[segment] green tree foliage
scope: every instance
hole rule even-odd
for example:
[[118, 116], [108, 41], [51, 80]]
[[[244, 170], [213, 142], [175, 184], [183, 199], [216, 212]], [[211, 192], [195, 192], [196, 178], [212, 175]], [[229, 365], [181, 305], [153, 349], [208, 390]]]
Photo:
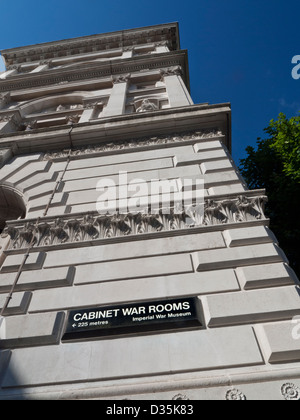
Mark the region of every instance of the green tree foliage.
[[292, 267], [300, 277], [300, 213], [299, 209], [300, 199], [300, 116], [293, 117], [289, 120], [282, 112], [276, 121], [271, 120], [269, 126], [263, 130], [267, 135], [266, 139], [258, 138], [256, 150], [250, 146], [246, 149], [248, 156], [240, 161], [240, 170], [250, 189], [256, 189], [265, 188], [269, 198], [269, 202], [266, 211], [267, 216], [271, 219], [270, 227], [276, 235], [279, 241], [280, 246], [285, 252], [289, 260]]

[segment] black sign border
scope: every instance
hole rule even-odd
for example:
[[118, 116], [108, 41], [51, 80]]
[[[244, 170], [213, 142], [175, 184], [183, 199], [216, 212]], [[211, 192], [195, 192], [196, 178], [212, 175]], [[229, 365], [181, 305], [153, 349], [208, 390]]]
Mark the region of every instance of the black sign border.
[[[145, 334], [146, 335], [152, 334], [169, 333], [173, 331], [184, 331], [198, 329], [205, 329], [204, 315], [201, 300], [195, 296], [187, 297], [159, 300], [153, 300], [127, 303], [118, 305], [111, 305], [73, 309], [68, 311], [66, 319], [66, 323], [62, 339], [63, 342], [96, 340], [127, 337]], [[95, 327], [95, 329], [84, 329], [84, 327], [73, 332], [70, 327], [71, 322], [70, 318], [71, 314], [77, 311], [80, 312], [90, 312], [99, 310], [120, 309], [135, 306], [149, 305], [153, 303], [155, 305], [179, 302], [183, 302], [185, 301], [192, 301], [193, 305], [193, 319], [186, 320], [188, 319], [178, 317], [167, 321], [161, 319], [154, 322], [149, 321], [145, 324], [140, 324], [138, 323], [127, 326], [112, 327], [108, 328]]]

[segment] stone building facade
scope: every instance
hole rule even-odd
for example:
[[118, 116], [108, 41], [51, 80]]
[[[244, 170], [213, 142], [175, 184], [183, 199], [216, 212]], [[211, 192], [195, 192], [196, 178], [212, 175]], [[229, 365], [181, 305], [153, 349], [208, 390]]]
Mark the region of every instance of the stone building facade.
[[[187, 52], [180, 48], [178, 25], [174, 23], [29, 46], [2, 51], [7, 70], [0, 77], [0, 265], [0, 399], [78, 399], [300, 399], [300, 303], [298, 282], [268, 225], [263, 209], [267, 199], [263, 190], [249, 191], [231, 158], [231, 104], [194, 104], [190, 96]], [[102, 186], [108, 179], [115, 187], [108, 193]], [[187, 197], [188, 205], [179, 207], [183, 196]]]

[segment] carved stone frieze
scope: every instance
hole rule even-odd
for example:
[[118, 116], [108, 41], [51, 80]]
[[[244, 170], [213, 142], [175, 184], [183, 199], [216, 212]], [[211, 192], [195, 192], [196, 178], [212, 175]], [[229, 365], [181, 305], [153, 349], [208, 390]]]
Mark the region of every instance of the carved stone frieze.
[[92, 50], [95, 51], [102, 51], [110, 49], [115, 49], [117, 44], [122, 48], [132, 48], [133, 45], [144, 45], [153, 42], [168, 42], [171, 49], [176, 49], [177, 43], [176, 27], [168, 24], [164, 27], [168, 30], [163, 36], [161, 25], [149, 28], [145, 31], [137, 29], [124, 31], [121, 31], [112, 36], [111, 34], [104, 34], [94, 35], [82, 38], [61, 41], [36, 45], [31, 47], [27, 47], [4, 51], [4, 55], [8, 63], [14, 65], [18, 62], [28, 62], [40, 60], [51, 55], [51, 58], [60, 57], [68, 57], [79, 50], [79, 54], [88, 53]]
[[[207, 130], [181, 133], [176, 133], [168, 135], [155, 136], [136, 139], [130, 139], [125, 141], [107, 142], [96, 145], [92, 145], [82, 148], [75, 149], [71, 151], [71, 156], [88, 155], [88, 154], [106, 152], [142, 147], [154, 145], [178, 143], [180, 142], [194, 140], [200, 140], [223, 136], [222, 132], [217, 129], [211, 129]], [[60, 151], [45, 153], [44, 160], [51, 160], [66, 157], [69, 155], [69, 150], [62, 150]]]
[[173, 209], [159, 211], [155, 214], [148, 213], [101, 215], [97, 213], [90, 213], [72, 217], [71, 215], [51, 219], [47, 218], [38, 222], [40, 223], [18, 221], [14, 223], [9, 222], [2, 235], [10, 235], [11, 239], [10, 249], [26, 248], [34, 236], [34, 247], [98, 240], [102, 239], [167, 231], [171, 231], [224, 224], [246, 222], [265, 219], [264, 210], [264, 205], [267, 200], [266, 196], [250, 196], [245, 195], [224, 200], [210, 200], [205, 202], [204, 209], [204, 215], [202, 206], [192, 206], [184, 211], [176, 213]]
[[218, 201], [213, 200], [206, 200], [203, 220], [197, 220], [197, 214], [195, 214], [193, 218], [197, 224], [211, 225], [228, 223], [245, 222], [253, 220], [258, 220], [264, 217], [264, 206], [267, 200], [267, 196], [253, 197], [250, 198], [246, 196], [241, 195], [234, 200], [231, 199]]

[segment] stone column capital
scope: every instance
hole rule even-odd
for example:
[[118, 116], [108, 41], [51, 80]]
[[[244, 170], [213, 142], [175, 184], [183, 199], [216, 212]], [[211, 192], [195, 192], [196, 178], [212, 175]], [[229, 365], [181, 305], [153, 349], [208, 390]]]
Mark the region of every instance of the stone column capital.
[[162, 69], [160, 70], [161, 78], [164, 79], [164, 77], [169, 76], [175, 76], [173, 75], [181, 76], [183, 74], [183, 70], [181, 66], [175, 66], [166, 69]]
[[115, 76], [112, 78], [113, 84], [126, 83], [128, 82], [131, 76], [131, 74], [127, 74], [125, 75]]

